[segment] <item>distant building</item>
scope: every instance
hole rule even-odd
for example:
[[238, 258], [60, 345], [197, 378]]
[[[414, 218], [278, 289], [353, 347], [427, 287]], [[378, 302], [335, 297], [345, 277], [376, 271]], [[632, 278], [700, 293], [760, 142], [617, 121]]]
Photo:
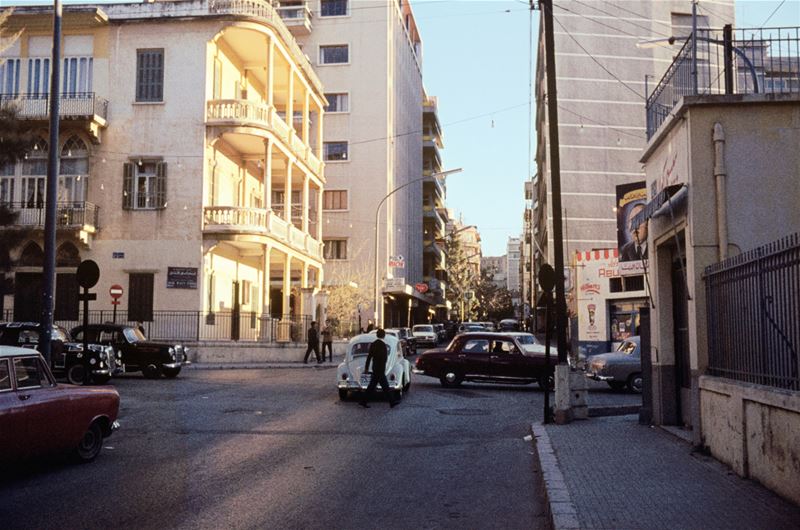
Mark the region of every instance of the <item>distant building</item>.
[[507, 287], [507, 259], [506, 254], [502, 256], [486, 256], [481, 258], [481, 268], [491, 279], [491, 281], [496, 287], [506, 289]]
[[506, 287], [511, 295], [512, 303], [517, 317], [522, 316], [521, 305], [521, 275], [520, 264], [522, 239], [515, 237], [509, 237], [507, 244], [506, 261], [507, 278]]

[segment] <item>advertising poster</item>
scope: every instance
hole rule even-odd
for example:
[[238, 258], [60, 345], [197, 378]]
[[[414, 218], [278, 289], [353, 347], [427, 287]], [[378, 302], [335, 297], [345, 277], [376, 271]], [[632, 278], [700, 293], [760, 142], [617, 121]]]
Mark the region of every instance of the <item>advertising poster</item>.
[[634, 230], [632, 222], [635, 216], [644, 210], [647, 200], [646, 184], [644, 181], [616, 186], [616, 207], [618, 244], [620, 268], [620, 275], [644, 274], [644, 263], [648, 259], [647, 236], [647, 221]]

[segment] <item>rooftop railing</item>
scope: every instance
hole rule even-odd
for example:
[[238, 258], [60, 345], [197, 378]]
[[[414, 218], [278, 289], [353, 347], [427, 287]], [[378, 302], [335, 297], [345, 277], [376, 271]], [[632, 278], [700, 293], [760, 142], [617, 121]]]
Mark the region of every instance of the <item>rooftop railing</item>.
[[667, 119], [682, 97], [687, 96], [718, 94], [757, 94], [761, 93], [800, 94], [800, 27], [776, 28], [734, 29], [727, 27], [723, 29], [701, 29], [697, 31], [696, 48], [692, 45], [693, 39], [689, 37], [664, 75], [646, 101], [647, 135], [649, 140]]

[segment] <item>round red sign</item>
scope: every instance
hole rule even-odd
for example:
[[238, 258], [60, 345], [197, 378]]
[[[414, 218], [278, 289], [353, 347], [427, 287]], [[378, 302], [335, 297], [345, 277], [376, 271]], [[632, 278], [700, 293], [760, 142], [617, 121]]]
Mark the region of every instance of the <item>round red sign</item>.
[[417, 283], [416, 285], [415, 283], [415, 287], [418, 292], [423, 293], [427, 292], [429, 288], [427, 284], [425, 283]]
[[117, 284], [115, 284], [110, 287], [109, 292], [110, 296], [115, 300], [121, 298], [123, 294], [123, 287]]

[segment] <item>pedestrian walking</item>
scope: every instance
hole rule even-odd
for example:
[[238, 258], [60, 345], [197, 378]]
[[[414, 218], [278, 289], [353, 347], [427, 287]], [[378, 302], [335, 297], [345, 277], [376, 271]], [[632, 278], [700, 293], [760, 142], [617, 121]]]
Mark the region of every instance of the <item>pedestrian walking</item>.
[[311, 321], [307, 334], [307, 349], [304, 358], [304, 364], [307, 364], [311, 352], [313, 351], [316, 357], [318, 364], [323, 362], [320, 356], [319, 345], [319, 339], [318, 332], [316, 328], [316, 321]]
[[388, 356], [388, 345], [384, 342], [385, 332], [383, 328], [377, 328], [377, 339], [371, 344], [365, 364], [364, 373], [369, 373], [370, 363], [372, 362], [373, 369], [371, 378], [366, 391], [362, 399], [359, 403], [362, 407], [367, 408], [371, 407], [367, 402], [374, 394], [379, 382], [382, 390], [388, 397], [391, 409], [398, 404], [399, 400], [393, 394], [390, 389], [385, 373]]
[[366, 329], [366, 333], [368, 333], [374, 329], [374, 325], [372, 319], [368, 319], [368, 324]]
[[330, 362], [334, 361], [333, 360], [332, 345], [333, 334], [330, 325], [328, 321], [326, 321], [326, 325], [322, 330], [322, 360], [325, 361], [325, 353], [327, 347]]

